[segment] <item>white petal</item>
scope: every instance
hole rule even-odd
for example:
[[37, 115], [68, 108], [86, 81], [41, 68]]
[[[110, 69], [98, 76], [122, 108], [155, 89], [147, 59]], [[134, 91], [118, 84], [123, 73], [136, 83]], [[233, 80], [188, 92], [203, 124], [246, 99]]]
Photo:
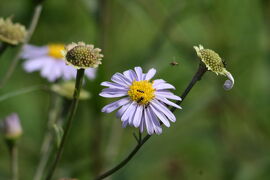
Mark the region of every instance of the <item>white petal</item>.
[[154, 133], [154, 129], [152, 121], [150, 116], [151, 116], [148, 112], [147, 108], [148, 109], [147, 107], [144, 111], [144, 118], [146, 126], [146, 128], [149, 135], [150, 133], [150, 135]]
[[131, 102], [129, 106], [124, 113], [121, 118], [121, 121], [125, 121], [128, 120], [131, 114], [131, 112], [133, 112], [135, 110], [136, 106], [137, 102], [136, 104], [133, 100], [132, 103]]
[[102, 112], [109, 113], [115, 110], [121, 106], [122, 106], [128, 103], [129, 102], [130, 102], [129, 98], [125, 98], [121, 99], [115, 102], [109, 104], [102, 108]]
[[143, 116], [142, 115], [142, 119], [141, 122], [139, 126], [140, 132], [143, 133], [144, 129], [144, 128], [146, 125], [145, 124], [145, 120]]
[[136, 67], [134, 68], [137, 76], [138, 80], [139, 81], [143, 80], [143, 76], [142, 69], [141, 67]]
[[174, 89], [176, 88], [172, 85], [168, 83], [160, 83], [157, 85], [153, 84], [153, 87], [157, 90], [170, 89]]
[[128, 126], [128, 121], [124, 121], [122, 124], [122, 127], [125, 128], [126, 128], [127, 124]]
[[130, 111], [130, 114], [128, 120], [127, 120], [130, 126], [134, 126], [133, 123], [134, 117], [138, 107], [138, 104], [136, 103], [135, 102], [133, 106], [135, 107]]
[[89, 68], [85, 70], [85, 74], [88, 79], [94, 79], [96, 76], [96, 68]]
[[153, 85], [159, 85], [161, 83], [165, 83], [167, 82], [162, 79], [157, 79], [153, 81]]
[[156, 73], [156, 70], [153, 68], [149, 70], [146, 75], [144, 79], [147, 80], [149, 80], [153, 78]]
[[136, 127], [139, 127], [140, 124], [142, 119], [143, 110], [143, 106], [142, 105], [138, 105], [138, 106], [135, 113], [133, 121], [133, 125]]
[[105, 93], [113, 95], [118, 94], [126, 94], [126, 96], [128, 91], [124, 89], [109, 88], [104, 88], [102, 91], [102, 93]]
[[228, 80], [226, 80], [223, 86], [225, 90], [229, 90], [233, 88], [234, 84], [234, 79], [231, 73], [227, 71], [226, 70], [226, 75], [228, 78]]
[[158, 96], [155, 97], [155, 98], [163, 102], [164, 103], [177, 108], [180, 109], [182, 109], [180, 106], [170, 101], [165, 98]]
[[173, 122], [177, 121], [176, 120], [176, 118], [172, 112], [165, 106], [157, 100], [153, 100], [152, 102], [151, 100], [151, 103], [156, 109], [160, 111], [165, 115], [166, 115], [167, 118]]
[[120, 84], [123, 86], [128, 87], [130, 84], [131, 86], [131, 83], [125, 76], [120, 73], [117, 73], [113, 75], [111, 79], [113, 82]]
[[46, 64], [42, 67], [41, 74], [41, 76], [47, 78], [50, 82], [54, 81], [58, 78], [60, 77], [55, 72], [58, 71], [57, 61], [51, 60], [47, 60]]
[[151, 120], [153, 124], [154, 130], [156, 134], [160, 134], [162, 133], [162, 129], [159, 121], [157, 118], [157, 117], [154, 113], [150, 108], [147, 108], [147, 111]]
[[23, 48], [21, 55], [22, 58], [27, 59], [40, 58], [38, 57], [48, 56], [48, 47], [46, 46], [42, 46], [42, 47], [30, 45], [25, 45]]
[[132, 81], [137, 80], [136, 77], [137, 79], [135, 72], [132, 70], [126, 70], [128, 71], [123, 72], [124, 76], [128, 79], [129, 79], [130, 82], [134, 82]]
[[126, 89], [127, 91], [127, 87], [120, 84], [115, 83], [106, 81], [101, 83], [102, 86], [106, 86], [111, 88], [120, 89], [124, 89], [122, 90]]
[[63, 79], [68, 80], [77, 78], [76, 77], [76, 69], [71, 66], [65, 65], [67, 64], [63, 63], [62, 73]]
[[28, 60], [24, 63], [23, 68], [24, 66], [25, 71], [30, 72], [36, 71], [42, 69], [42, 68], [46, 62], [47, 57], [39, 59], [34, 59]]
[[169, 121], [166, 117], [165, 115], [164, 115], [160, 112], [152, 105], [151, 106], [151, 102], [149, 106], [148, 106], [159, 119], [163, 122], [165, 126], [170, 127], [170, 125]]
[[117, 117], [121, 119], [122, 116], [127, 109], [131, 103], [131, 102], [127, 104], [122, 106], [118, 111], [117, 110], [116, 117]]
[[114, 97], [120, 97], [125, 96], [127, 95], [127, 91], [125, 90], [115, 89], [109, 88], [105, 88], [107, 89], [103, 89], [101, 93], [99, 95], [103, 97], [113, 98]]
[[182, 99], [180, 97], [175, 95], [171, 92], [162, 90], [160, 91], [161, 90], [157, 90], [156, 92], [155, 90], [155, 95], [158, 96], [160, 96], [166, 98], [180, 101]]

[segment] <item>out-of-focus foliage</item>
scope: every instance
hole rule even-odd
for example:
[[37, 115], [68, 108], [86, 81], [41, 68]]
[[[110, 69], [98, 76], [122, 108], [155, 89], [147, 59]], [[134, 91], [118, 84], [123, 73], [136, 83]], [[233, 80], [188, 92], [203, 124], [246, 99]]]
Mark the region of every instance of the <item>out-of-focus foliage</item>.
[[[270, 179], [270, 160], [269, 156], [270, 146], [270, 77], [270, 1], [264, 0], [181, 0], [101, 0], [108, 3], [99, 11], [98, 0], [68, 0], [45, 0], [42, 14], [35, 33], [30, 43], [37, 45], [43, 45], [49, 43], [68, 43], [82, 40], [88, 43], [98, 44], [103, 50], [105, 57], [98, 71], [98, 78], [94, 81], [86, 81], [86, 87], [91, 93], [91, 98], [86, 101], [81, 101], [67, 145], [56, 175], [60, 177], [75, 177], [81, 180], [88, 180], [92, 175], [92, 164], [95, 159], [93, 137], [100, 143], [103, 156], [103, 168], [106, 169], [123, 159], [135, 144], [132, 132], [137, 131], [132, 128], [122, 129], [120, 120], [116, 119], [114, 114], [103, 114], [99, 113], [101, 107], [110, 101], [98, 96], [101, 81], [107, 80], [113, 74], [140, 65], [146, 70], [154, 66], [158, 71], [157, 76], [175, 85], [177, 94], [181, 95], [197, 68], [198, 60], [193, 45], [201, 44], [206, 48], [214, 49], [227, 63], [227, 68], [235, 77], [235, 86], [231, 91], [225, 92], [222, 87], [225, 78], [208, 72], [192, 90], [182, 105], [183, 110], [176, 111], [177, 121], [169, 128], [165, 128], [162, 135], [152, 137], [130, 163], [111, 178], [124, 180], [151, 179], [161, 180], [170, 179], [193, 180], [197, 179], [204, 180], [256, 180]], [[49, 92], [37, 91], [0, 102], [0, 118], [4, 117], [14, 111], [20, 115], [24, 130], [24, 134], [19, 144], [21, 180], [32, 179], [39, 158], [40, 146], [47, 127], [48, 114], [51, 97]], [[0, 0], [0, 16], [5, 17], [13, 16], [14, 21], [28, 25], [34, 5], [31, 0]], [[29, 74], [23, 71], [21, 61], [15, 73], [5, 87], [0, 90], [1, 95], [29, 86], [48, 83], [36, 73]], [[9, 179], [9, 161], [8, 152], [3, 141], [0, 141], [0, 179]], [[11, 47], [1, 56], [0, 77], [2, 77], [17, 49]], [[97, 131], [97, 120], [102, 122], [102, 130]], [[177, 66], [169, 65], [173, 61], [179, 62]]]

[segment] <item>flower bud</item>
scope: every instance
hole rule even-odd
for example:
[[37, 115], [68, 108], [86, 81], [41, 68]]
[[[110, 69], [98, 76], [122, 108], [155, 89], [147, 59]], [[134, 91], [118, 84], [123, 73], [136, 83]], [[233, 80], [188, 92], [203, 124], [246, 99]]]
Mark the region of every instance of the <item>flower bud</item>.
[[1, 125], [1, 129], [5, 138], [8, 140], [15, 140], [19, 138], [22, 134], [23, 133], [22, 128], [20, 122], [20, 120], [17, 114], [16, 113], [12, 113], [12, 114], [8, 116], [2, 121]]
[[64, 52], [63, 50], [63, 55], [65, 58], [67, 64], [70, 65], [71, 65], [78, 69], [95, 68], [97, 68], [101, 62], [103, 56], [104, 55], [100, 54], [101, 50], [102, 49], [96, 48], [95, 49], [93, 45], [86, 45], [85, 43], [81, 42], [77, 43], [79, 44], [73, 43], [66, 46]]
[[0, 41], [2, 41], [9, 44], [14, 45], [16, 45], [24, 41], [25, 37], [27, 32], [26, 31], [25, 26], [22, 25], [18, 23], [13, 23], [11, 20], [11, 18], [7, 18], [5, 21], [3, 18], [0, 18]]

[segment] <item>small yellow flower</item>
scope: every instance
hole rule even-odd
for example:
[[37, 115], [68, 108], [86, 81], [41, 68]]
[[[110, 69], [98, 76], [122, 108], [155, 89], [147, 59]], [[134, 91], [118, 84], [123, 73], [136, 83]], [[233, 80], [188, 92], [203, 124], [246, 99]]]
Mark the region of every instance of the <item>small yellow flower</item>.
[[224, 62], [221, 58], [217, 53], [210, 49], [204, 49], [202, 45], [197, 46], [194, 46], [194, 50], [195, 49], [198, 56], [205, 65], [209, 71], [211, 71], [217, 74], [218, 75], [222, 75], [227, 76], [229, 80], [226, 80], [224, 84], [224, 88], [225, 90], [229, 90], [233, 87], [234, 83], [234, 79], [230, 72], [225, 68], [225, 66]]
[[71, 65], [78, 69], [95, 68], [97, 68], [101, 62], [101, 61], [104, 56], [101, 53], [100, 55], [101, 49], [97, 48], [94, 48], [94, 45], [88, 45], [83, 42], [78, 42], [80, 43], [73, 43], [66, 46], [64, 51], [62, 51], [63, 55], [65, 58], [67, 64], [70, 65]]
[[3, 18], [0, 18], [0, 41], [2, 41], [9, 44], [14, 45], [16, 45], [24, 41], [26, 34], [27, 33], [25, 27], [22, 25], [18, 23], [13, 23], [11, 20], [11, 18], [7, 18], [5, 21]]
[[[68, 99], [72, 99], [73, 98], [73, 94], [75, 86], [75, 82], [71, 81], [67, 82], [61, 83], [60, 84], [56, 84], [52, 85], [51, 90], [52, 88], [52, 92], [53, 91], [61, 96], [62, 96]], [[85, 100], [90, 98], [90, 93], [87, 91], [83, 89], [81, 89], [80, 95], [79, 99], [81, 100]]]

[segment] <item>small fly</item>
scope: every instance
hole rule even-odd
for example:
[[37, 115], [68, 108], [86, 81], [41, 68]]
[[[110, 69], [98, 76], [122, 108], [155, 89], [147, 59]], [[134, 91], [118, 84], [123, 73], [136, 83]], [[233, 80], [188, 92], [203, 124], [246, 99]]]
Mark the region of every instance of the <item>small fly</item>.
[[175, 66], [179, 64], [178, 62], [174, 61], [173, 61], [169, 63], [171, 64], [169, 65]]
[[143, 101], [144, 99], [144, 97], [140, 97], [139, 101], [138, 99], [137, 102], [138, 103], [139, 103]]
[[138, 92], [143, 93], [145, 92], [141, 90], [137, 90]]

